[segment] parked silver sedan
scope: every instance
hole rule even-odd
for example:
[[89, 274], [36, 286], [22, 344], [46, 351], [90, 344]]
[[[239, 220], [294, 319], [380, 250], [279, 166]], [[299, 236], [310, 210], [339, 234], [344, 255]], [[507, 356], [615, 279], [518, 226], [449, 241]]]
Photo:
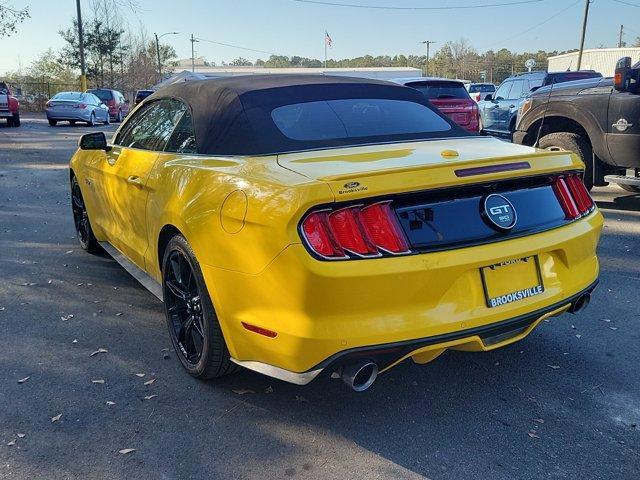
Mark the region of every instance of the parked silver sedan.
[[91, 126], [100, 123], [109, 124], [110, 120], [108, 107], [95, 95], [91, 93], [71, 92], [59, 92], [46, 103], [46, 115], [50, 126], [54, 126], [60, 121], [69, 121], [72, 125], [79, 121], [84, 122]]

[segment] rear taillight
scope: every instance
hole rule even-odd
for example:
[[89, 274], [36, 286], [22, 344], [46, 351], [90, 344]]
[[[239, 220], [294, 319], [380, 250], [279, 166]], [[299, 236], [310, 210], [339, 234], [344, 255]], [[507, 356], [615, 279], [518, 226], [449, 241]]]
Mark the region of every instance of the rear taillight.
[[405, 254], [410, 252], [406, 238], [389, 202], [382, 202], [366, 206], [352, 206], [333, 211], [325, 210], [310, 213], [302, 222], [301, 229], [307, 244], [312, 251], [323, 258], [332, 259], [365, 258], [378, 257], [384, 254]]
[[83, 109], [87, 107], [87, 105], [83, 103], [78, 103], [80, 104], [74, 104], [74, 108], [76, 108]]
[[559, 177], [555, 180], [553, 185], [554, 191], [565, 214], [566, 218], [572, 220], [578, 218], [591, 212], [595, 206], [581, 178], [575, 172], [564, 176]]

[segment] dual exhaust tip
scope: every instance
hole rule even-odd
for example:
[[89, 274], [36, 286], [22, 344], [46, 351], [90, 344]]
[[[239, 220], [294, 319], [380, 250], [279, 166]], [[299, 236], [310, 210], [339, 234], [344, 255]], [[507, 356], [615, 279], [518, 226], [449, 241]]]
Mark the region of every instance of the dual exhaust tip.
[[571, 305], [568, 310], [569, 313], [576, 314], [580, 313], [586, 309], [590, 302], [591, 297], [590, 293], [585, 293], [587, 294], [582, 295], [575, 300]]
[[378, 373], [378, 368], [377, 364], [369, 360], [356, 360], [356, 361], [343, 365], [336, 373], [342, 380], [346, 384], [352, 389], [357, 392], [361, 392], [369, 388], [376, 380]]
[[[356, 392], [361, 392], [367, 390], [376, 380], [378, 373], [378, 366], [374, 361], [363, 359], [351, 362], [344, 365], [337, 370], [333, 376], [340, 377], [344, 383]], [[571, 305], [568, 310], [571, 314], [577, 314], [586, 309], [590, 302], [591, 296], [589, 292], [577, 298]]]

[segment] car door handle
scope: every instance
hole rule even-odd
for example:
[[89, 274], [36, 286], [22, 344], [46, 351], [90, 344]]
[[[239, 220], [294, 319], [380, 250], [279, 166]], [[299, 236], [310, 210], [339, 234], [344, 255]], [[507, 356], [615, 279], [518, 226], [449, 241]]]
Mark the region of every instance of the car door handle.
[[142, 183], [143, 181], [141, 177], [133, 175], [127, 177], [127, 183], [128, 183], [135, 186], [142, 186]]

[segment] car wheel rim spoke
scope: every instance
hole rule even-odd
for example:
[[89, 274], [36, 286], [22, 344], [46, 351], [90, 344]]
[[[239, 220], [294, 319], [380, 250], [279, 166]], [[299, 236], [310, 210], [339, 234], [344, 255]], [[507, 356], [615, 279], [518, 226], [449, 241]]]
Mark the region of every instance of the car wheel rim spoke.
[[180, 252], [174, 251], [169, 254], [164, 273], [164, 285], [165, 303], [171, 326], [171, 333], [177, 345], [179, 352], [188, 363], [194, 365], [200, 361], [204, 347], [205, 341], [201, 300], [194, 274], [189, 262]]

